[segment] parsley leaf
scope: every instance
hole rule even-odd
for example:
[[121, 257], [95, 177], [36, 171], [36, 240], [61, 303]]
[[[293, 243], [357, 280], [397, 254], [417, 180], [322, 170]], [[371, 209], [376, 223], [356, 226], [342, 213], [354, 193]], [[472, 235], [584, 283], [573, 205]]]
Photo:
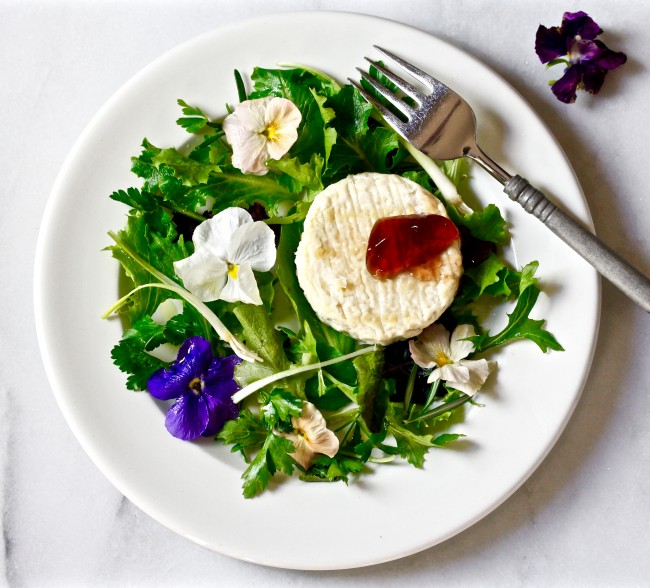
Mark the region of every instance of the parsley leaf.
[[293, 474], [294, 462], [290, 455], [294, 450], [293, 444], [287, 439], [270, 432], [259, 452], [242, 475], [243, 482], [243, 494], [245, 498], [251, 498], [263, 491], [268, 485], [270, 479], [277, 471], [281, 471], [288, 475]]

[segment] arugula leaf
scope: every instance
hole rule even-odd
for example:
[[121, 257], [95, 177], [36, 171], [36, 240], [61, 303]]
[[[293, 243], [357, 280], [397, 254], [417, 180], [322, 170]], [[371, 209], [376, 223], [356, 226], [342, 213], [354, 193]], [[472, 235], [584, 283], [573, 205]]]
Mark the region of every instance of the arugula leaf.
[[288, 455], [294, 451], [294, 447], [291, 441], [270, 432], [259, 452], [242, 475], [243, 482], [243, 494], [245, 498], [251, 498], [258, 494], [267, 487], [271, 477], [279, 470], [291, 476], [294, 466], [294, 460]]
[[551, 333], [544, 329], [545, 320], [538, 320], [530, 319], [529, 315], [535, 304], [540, 293], [539, 289], [535, 283], [534, 272], [537, 267], [537, 262], [533, 262], [525, 267], [522, 271], [519, 297], [512, 313], [508, 314], [508, 323], [501, 332], [491, 336], [486, 332], [472, 339], [475, 343], [476, 351], [482, 351], [505, 344], [513, 340], [523, 338], [531, 340], [538, 345], [544, 353], [549, 349], [563, 351], [562, 347]]

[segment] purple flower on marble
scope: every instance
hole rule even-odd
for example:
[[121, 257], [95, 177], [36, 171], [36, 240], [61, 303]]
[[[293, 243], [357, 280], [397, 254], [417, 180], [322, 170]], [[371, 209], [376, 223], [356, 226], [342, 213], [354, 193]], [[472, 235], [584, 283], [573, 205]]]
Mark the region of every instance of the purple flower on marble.
[[626, 54], [608, 49], [604, 43], [595, 38], [604, 31], [584, 12], [580, 11], [575, 13], [565, 12], [560, 26], [548, 28], [540, 25], [537, 31], [535, 49], [540, 61], [550, 66], [562, 63], [567, 66], [562, 77], [551, 85], [551, 89], [557, 98], [564, 103], [573, 103], [576, 98], [576, 91], [582, 89], [594, 94], [598, 93], [602, 86], [607, 72], [618, 67], [627, 61]]
[[148, 379], [148, 389], [152, 396], [160, 400], [176, 400], [167, 413], [165, 425], [168, 431], [175, 437], [185, 440], [192, 440], [202, 436], [212, 436], [221, 430], [225, 422], [238, 417], [238, 409], [230, 397], [240, 388], [234, 380], [234, 367], [242, 361], [234, 355], [223, 358], [214, 358], [209, 341], [200, 337], [191, 337], [185, 341], [179, 350], [176, 360], [169, 367], [158, 370]]

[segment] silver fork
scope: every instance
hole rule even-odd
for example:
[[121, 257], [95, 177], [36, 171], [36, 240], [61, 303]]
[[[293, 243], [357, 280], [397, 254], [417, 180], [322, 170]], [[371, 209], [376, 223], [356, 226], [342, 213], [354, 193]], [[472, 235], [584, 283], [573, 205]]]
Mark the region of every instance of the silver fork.
[[596, 270], [646, 311], [650, 312], [650, 280], [554, 204], [540, 191], [519, 175], [511, 175], [484, 153], [476, 143], [476, 119], [473, 111], [464, 99], [448, 87], [430, 75], [385, 49], [375, 46], [376, 50], [389, 59], [429, 90], [427, 94], [374, 60], [364, 58], [410, 99], [409, 103], [360, 68], [357, 68], [363, 79], [396, 108], [407, 120], [403, 120], [381, 103], [354, 80], [349, 80], [365, 98], [376, 108], [391, 127], [416, 148], [435, 160], [457, 159], [464, 156], [473, 159], [504, 185], [504, 191], [513, 201], [517, 202], [529, 213], [536, 217], [592, 265]]

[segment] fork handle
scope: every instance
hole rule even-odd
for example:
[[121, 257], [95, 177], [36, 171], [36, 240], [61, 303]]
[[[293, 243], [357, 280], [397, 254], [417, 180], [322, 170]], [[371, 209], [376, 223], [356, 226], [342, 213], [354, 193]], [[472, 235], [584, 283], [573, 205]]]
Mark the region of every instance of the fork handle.
[[567, 214], [558, 208], [540, 191], [535, 188], [525, 179], [515, 174], [504, 183], [504, 192], [514, 201], [518, 203], [529, 213], [536, 217], [593, 266], [596, 270], [646, 311], [650, 313], [650, 279], [623, 259]]

